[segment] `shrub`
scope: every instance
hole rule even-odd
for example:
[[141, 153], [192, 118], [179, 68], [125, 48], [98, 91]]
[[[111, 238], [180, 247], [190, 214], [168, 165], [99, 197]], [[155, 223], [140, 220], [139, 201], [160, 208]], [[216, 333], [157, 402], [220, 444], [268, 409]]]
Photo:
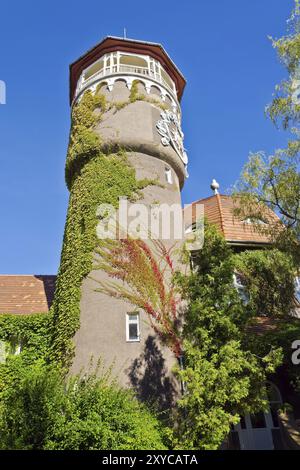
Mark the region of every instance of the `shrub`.
[[128, 450], [139, 449], [165, 449], [162, 438], [162, 429], [158, 420], [144, 405], [140, 404], [130, 391], [122, 389], [109, 380], [107, 373], [100, 378], [93, 374], [86, 378], [75, 377], [65, 382], [60, 370], [45, 365], [41, 360], [22, 371], [18, 380], [7, 391], [0, 404], [0, 449], [53, 450], [87, 450], [106, 449], [115, 450], [124, 449]]

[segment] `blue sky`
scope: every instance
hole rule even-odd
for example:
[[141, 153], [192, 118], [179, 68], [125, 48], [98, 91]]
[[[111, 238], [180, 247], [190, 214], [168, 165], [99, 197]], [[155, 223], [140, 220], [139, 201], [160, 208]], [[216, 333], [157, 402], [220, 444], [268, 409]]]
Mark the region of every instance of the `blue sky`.
[[279, 37], [286, 32], [286, 21], [293, 5], [293, 0], [188, 0], [184, 2], [154, 0], [147, 2], [132, 0], [125, 1], [29, 0], [25, 1], [2, 0], [0, 10], [0, 79], [7, 83], [7, 105], [0, 105], [0, 208], [1, 214], [0, 237], [0, 273], [37, 274], [56, 273], [59, 262], [68, 198], [64, 180], [64, 165], [68, 138], [70, 115], [68, 99], [68, 65], [107, 35], [122, 36], [124, 26], [128, 37], [162, 43], [188, 81], [182, 102], [185, 143], [190, 159], [189, 170], [190, 176], [183, 191], [183, 202], [187, 203], [210, 194], [210, 180], [216, 177], [224, 193], [236, 180], [250, 151], [265, 149], [270, 152], [286, 143], [287, 135], [277, 130], [264, 115], [264, 107], [271, 100], [274, 87], [284, 76], [285, 71], [278, 61], [267, 36]]

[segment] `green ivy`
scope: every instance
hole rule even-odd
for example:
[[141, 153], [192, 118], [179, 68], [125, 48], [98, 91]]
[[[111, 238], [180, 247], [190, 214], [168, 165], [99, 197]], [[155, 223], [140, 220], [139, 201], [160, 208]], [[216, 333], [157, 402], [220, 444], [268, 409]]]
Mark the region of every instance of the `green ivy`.
[[49, 314], [16, 315], [10, 314], [0, 314], [0, 340], [10, 344], [15, 340], [21, 344], [22, 353], [33, 360], [46, 354], [49, 344], [49, 326], [51, 322], [51, 318]]
[[262, 316], [288, 318], [294, 306], [294, 280], [296, 273], [292, 258], [287, 254], [282, 252], [277, 249], [261, 250], [245, 251], [234, 256], [234, 262], [235, 268], [242, 278], [249, 298], [247, 309], [251, 317]]
[[[22, 371], [23, 371], [37, 360], [45, 358], [50, 345], [50, 327], [52, 319], [50, 314], [19, 315], [7, 314], [0, 314], [0, 340], [6, 342], [6, 361], [0, 364], [0, 398], [16, 381]], [[12, 348], [14, 342], [21, 345], [21, 353], [15, 357]]]
[[73, 179], [79, 172], [81, 168], [89, 159], [98, 154], [101, 147], [101, 140], [100, 135], [94, 132], [95, 126], [101, 122], [105, 113], [111, 110], [119, 111], [125, 107], [137, 101], [144, 101], [152, 104], [163, 110], [169, 109], [167, 105], [154, 98], [150, 98], [143, 94], [138, 93], [138, 88], [139, 80], [134, 80], [131, 87], [129, 99], [121, 102], [108, 102], [103, 94], [99, 93], [106, 84], [103, 82], [98, 85], [94, 94], [89, 90], [84, 93], [79, 101], [74, 106], [72, 112], [72, 121], [69, 145], [67, 156], [65, 176], [68, 188], [71, 189]]
[[124, 151], [120, 150], [118, 152], [106, 155], [101, 150], [101, 138], [94, 130], [95, 126], [100, 122], [106, 110], [114, 106], [113, 102], [108, 105], [104, 96], [87, 91], [73, 108], [71, 133], [66, 166], [66, 179], [68, 186], [71, 190], [60, 265], [57, 279], [55, 296], [52, 308], [53, 314], [52, 340], [50, 358], [62, 362], [67, 366], [72, 358], [73, 346], [72, 340], [80, 324], [80, 308], [81, 288], [82, 280], [92, 271], [93, 254], [97, 242], [96, 229], [98, 221], [96, 214], [98, 204], [105, 203], [118, 207], [120, 196], [125, 196], [130, 200], [141, 196], [140, 190], [151, 184], [156, 184], [156, 181], [144, 180], [137, 181], [134, 168], [130, 165], [129, 160]]
[[133, 103], [136, 101], [144, 101], [148, 102], [157, 106], [161, 109], [163, 110], [167, 110], [168, 109], [168, 105], [164, 103], [163, 103], [158, 100], [154, 98], [150, 98], [145, 95], [138, 92], [138, 84], [141, 82], [138, 80], [134, 80], [131, 87], [129, 99], [129, 103]]
[[170, 436], [170, 430], [162, 426], [156, 416], [144, 405], [139, 403], [130, 391], [119, 388], [110, 378], [109, 372], [101, 371], [101, 378], [91, 374], [88, 378], [74, 377], [66, 381], [59, 368], [52, 366], [46, 366], [41, 360], [20, 371], [14, 383], [7, 390], [1, 401], [0, 412], [0, 450], [109, 450], [166, 449], [164, 441]]

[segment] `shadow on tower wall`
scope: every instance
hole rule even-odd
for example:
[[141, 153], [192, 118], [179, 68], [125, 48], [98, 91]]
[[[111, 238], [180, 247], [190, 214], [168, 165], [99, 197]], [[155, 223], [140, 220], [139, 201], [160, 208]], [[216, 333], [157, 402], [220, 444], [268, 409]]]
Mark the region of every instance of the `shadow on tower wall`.
[[165, 365], [165, 360], [157, 344], [154, 336], [148, 336], [145, 345], [143, 353], [138, 358], [134, 360], [132, 365], [127, 371], [131, 385], [136, 391], [137, 398], [144, 402], [146, 402], [153, 406], [159, 411], [165, 411], [174, 405], [175, 400], [178, 395], [178, 387], [174, 378], [170, 377]]

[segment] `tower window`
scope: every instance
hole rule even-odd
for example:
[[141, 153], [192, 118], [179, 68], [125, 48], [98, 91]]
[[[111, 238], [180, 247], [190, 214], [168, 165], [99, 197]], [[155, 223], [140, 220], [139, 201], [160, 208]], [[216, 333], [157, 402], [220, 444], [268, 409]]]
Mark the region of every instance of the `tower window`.
[[140, 340], [140, 336], [139, 317], [139, 313], [135, 312], [131, 313], [127, 313], [126, 318], [126, 341], [129, 342], [139, 342]]
[[170, 168], [169, 167], [165, 167], [165, 176], [167, 183], [172, 184], [173, 182], [172, 172]]

